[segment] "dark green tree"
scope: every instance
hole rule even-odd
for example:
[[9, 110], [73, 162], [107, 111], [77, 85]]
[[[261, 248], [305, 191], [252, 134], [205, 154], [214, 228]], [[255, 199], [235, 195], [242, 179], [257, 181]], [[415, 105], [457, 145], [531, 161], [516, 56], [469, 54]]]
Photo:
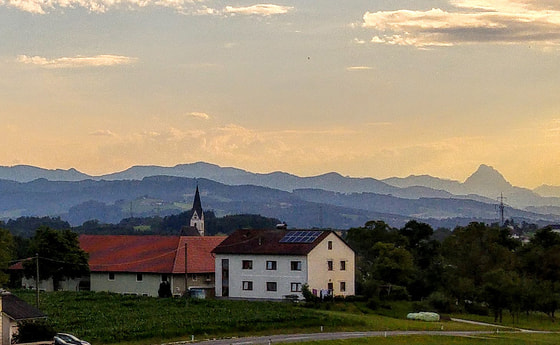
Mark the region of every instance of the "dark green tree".
[[399, 232], [407, 239], [406, 249], [411, 253], [414, 261], [414, 269], [410, 276], [410, 282], [407, 288], [411, 296], [415, 300], [420, 300], [428, 296], [441, 287], [442, 276], [443, 272], [443, 258], [441, 254], [441, 243], [431, 238], [434, 232], [430, 225], [413, 220], [407, 223]]
[[405, 286], [409, 281], [409, 277], [413, 267], [413, 260], [411, 254], [406, 249], [407, 239], [399, 233], [398, 229], [393, 228], [382, 221], [369, 221], [362, 227], [350, 229], [347, 233], [346, 239], [350, 246], [355, 250], [357, 255], [356, 262], [356, 292], [369, 298], [379, 296], [381, 292], [379, 288], [387, 288], [386, 291], [395, 291], [392, 285]]
[[[444, 283], [449, 294], [458, 300], [463, 307], [467, 307], [473, 303], [488, 303], [487, 298], [491, 297], [490, 290], [503, 283], [504, 279], [500, 276], [489, 274], [493, 271], [502, 270], [508, 275], [517, 269], [517, 262], [514, 254], [518, 244], [507, 235], [507, 231], [496, 226], [487, 226], [483, 223], [470, 223], [467, 227], [457, 227], [450, 236], [444, 240], [442, 247], [445, 262]], [[486, 295], [484, 287], [488, 282]], [[495, 303], [503, 307], [501, 302]]]
[[[40, 227], [36, 232], [30, 243], [30, 252], [39, 254], [39, 276], [41, 280], [53, 278], [54, 289], [58, 290], [58, 283], [65, 278], [76, 278], [89, 273], [88, 258], [88, 254], [79, 247], [78, 235], [70, 230], [54, 230], [47, 227]], [[24, 262], [24, 273], [26, 277], [36, 277], [36, 264], [34, 260]]]
[[0, 229], [0, 286], [4, 286], [8, 281], [10, 276], [6, 273], [6, 269], [8, 268], [13, 257], [13, 252], [14, 248], [12, 235], [8, 230], [4, 229]]

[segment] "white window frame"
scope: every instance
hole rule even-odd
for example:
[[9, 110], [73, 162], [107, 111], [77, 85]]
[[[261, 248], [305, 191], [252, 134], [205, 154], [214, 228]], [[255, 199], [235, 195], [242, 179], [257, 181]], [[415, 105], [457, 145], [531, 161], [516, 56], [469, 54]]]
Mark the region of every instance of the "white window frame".
[[[245, 270], [252, 270], [253, 268], [253, 260], [242, 260], [242, 269]], [[246, 269], [245, 265], [246, 263], [248, 267]]]
[[267, 260], [266, 263], [266, 270], [277, 270], [277, 261], [273, 260]]

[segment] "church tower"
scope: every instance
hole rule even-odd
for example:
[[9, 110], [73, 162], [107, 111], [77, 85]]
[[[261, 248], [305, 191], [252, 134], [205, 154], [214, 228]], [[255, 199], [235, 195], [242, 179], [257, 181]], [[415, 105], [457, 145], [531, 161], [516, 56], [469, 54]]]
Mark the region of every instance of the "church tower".
[[200, 197], [199, 192], [198, 186], [197, 184], [194, 200], [192, 209], [193, 213], [190, 222], [190, 226], [196, 228], [201, 236], [204, 236], [205, 232], [204, 221], [204, 214], [202, 209]]

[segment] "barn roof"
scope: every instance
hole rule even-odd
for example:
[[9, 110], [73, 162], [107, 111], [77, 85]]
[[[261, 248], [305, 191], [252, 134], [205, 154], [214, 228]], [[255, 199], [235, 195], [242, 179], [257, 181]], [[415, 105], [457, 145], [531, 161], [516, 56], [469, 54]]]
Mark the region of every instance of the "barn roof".
[[185, 257], [184, 248], [187, 243], [188, 259], [188, 273], [207, 273], [214, 272], [214, 260], [210, 253], [213, 248], [222, 241], [225, 237], [149, 236], [115, 235], [81, 235], [79, 239], [81, 248], [89, 254], [89, 264], [91, 272], [130, 272], [176, 274], [185, 273], [184, 267]]

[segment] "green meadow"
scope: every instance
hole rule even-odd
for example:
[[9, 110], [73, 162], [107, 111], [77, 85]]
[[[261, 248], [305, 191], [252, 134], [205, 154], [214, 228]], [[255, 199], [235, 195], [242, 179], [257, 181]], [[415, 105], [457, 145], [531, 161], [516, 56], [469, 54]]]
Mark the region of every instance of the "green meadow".
[[[156, 298], [94, 292], [52, 292], [40, 294], [40, 308], [48, 315], [49, 321], [56, 331], [72, 333], [95, 344], [127, 343], [132, 344], [151, 344], [189, 339], [193, 336], [198, 340], [212, 338], [291, 333], [319, 332], [322, 328], [324, 332], [345, 331], [433, 330], [488, 330], [488, 327], [447, 321], [435, 322], [406, 321], [407, 303], [397, 303], [381, 315], [370, 310], [358, 302], [328, 302], [320, 304], [320, 308], [310, 308], [304, 303], [233, 301], [225, 300], [198, 300], [179, 298]], [[538, 344], [560, 343], [560, 338], [555, 335], [516, 334], [512, 337], [522, 342], [511, 342], [505, 333], [477, 338], [433, 337], [402, 337], [326, 342], [322, 344], [475, 344], [479, 341], [491, 341], [495, 344], [534, 344], [528, 341], [537, 336], [541, 339]], [[34, 305], [35, 295], [30, 290], [14, 292], [29, 303]], [[545, 319], [536, 319], [532, 322], [541, 326], [536, 329], [557, 328], [555, 324]]]

